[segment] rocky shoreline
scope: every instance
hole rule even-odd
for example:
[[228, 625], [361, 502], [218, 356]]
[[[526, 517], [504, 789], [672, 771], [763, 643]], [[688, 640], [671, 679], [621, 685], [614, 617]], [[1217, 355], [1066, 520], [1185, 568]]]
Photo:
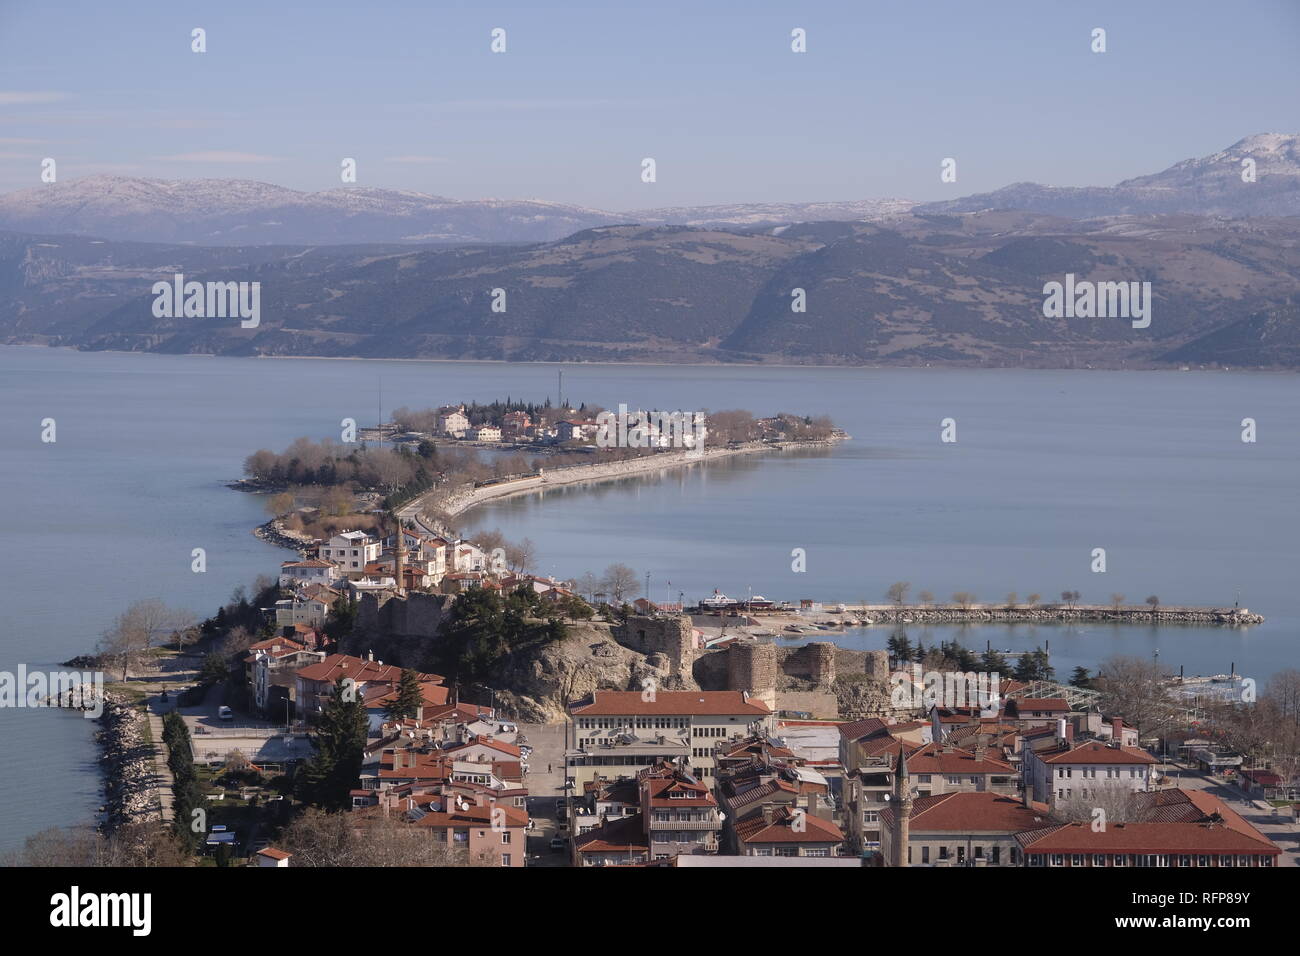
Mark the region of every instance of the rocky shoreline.
[[96, 739], [101, 751], [100, 763], [104, 778], [105, 803], [101, 808], [102, 815], [101, 828], [108, 833], [125, 824], [161, 819], [161, 801], [157, 792], [158, 780], [154, 764], [154, 748], [149, 738], [149, 718], [126, 698], [115, 693], [107, 693]]
[[304, 559], [309, 556], [309, 550], [314, 542], [309, 538], [284, 529], [278, 519], [272, 519], [252, 530], [255, 536], [275, 546], [295, 551]]

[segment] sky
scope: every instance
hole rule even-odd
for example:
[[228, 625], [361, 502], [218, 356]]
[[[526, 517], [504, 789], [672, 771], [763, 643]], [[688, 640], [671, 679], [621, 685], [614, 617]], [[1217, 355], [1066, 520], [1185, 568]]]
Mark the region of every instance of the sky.
[[[1295, 0], [1088, 2], [1081, 0], [838, 0], [693, 0], [510, 3], [263, 0], [259, 2], [0, 0], [0, 192], [39, 186], [41, 159], [55, 158], [60, 182], [86, 175], [252, 179], [310, 191], [339, 187], [342, 159], [356, 159], [358, 184], [412, 190], [459, 199], [535, 198], [618, 211], [676, 205], [887, 198], [939, 201], [1027, 180], [1057, 185], [1107, 185], [1219, 150], [1254, 132], [1300, 132], [1300, 3]], [[957, 182], [940, 182], [943, 159], [956, 159]], [[191, 30], [206, 30], [207, 52], [191, 52]], [[791, 52], [793, 29], [806, 30], [807, 53]], [[505, 29], [506, 52], [491, 53], [492, 29]], [[1092, 53], [1092, 30], [1106, 30], [1106, 53]], [[656, 162], [656, 182], [641, 181], [645, 157]]]

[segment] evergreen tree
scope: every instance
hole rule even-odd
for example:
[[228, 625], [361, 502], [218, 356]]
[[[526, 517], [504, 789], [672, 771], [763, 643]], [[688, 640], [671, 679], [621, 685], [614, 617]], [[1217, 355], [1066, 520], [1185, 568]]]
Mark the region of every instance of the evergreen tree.
[[980, 658], [980, 670], [991, 674], [995, 673], [1001, 676], [1006, 676], [1012, 673], [1012, 669], [1003, 654], [991, 649], [984, 652]]
[[386, 715], [390, 720], [396, 720], [415, 717], [424, 700], [423, 691], [418, 679], [417, 672], [410, 668], [404, 668], [401, 673], [396, 698], [387, 706]]
[[1082, 688], [1086, 688], [1090, 686], [1091, 679], [1089, 670], [1085, 667], [1081, 666], [1076, 666], [1073, 671], [1070, 681], [1071, 686]]
[[323, 709], [311, 740], [315, 754], [301, 767], [298, 785], [300, 798], [329, 812], [341, 811], [350, 808], [350, 791], [357, 786], [368, 732], [368, 719], [361, 696], [356, 686], [340, 679], [336, 685], [333, 696]]

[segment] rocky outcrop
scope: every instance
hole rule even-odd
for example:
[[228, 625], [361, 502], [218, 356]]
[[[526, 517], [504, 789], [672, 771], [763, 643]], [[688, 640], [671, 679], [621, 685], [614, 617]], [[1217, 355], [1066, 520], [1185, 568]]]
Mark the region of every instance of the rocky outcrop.
[[629, 690], [642, 688], [644, 679], [652, 677], [661, 690], [699, 689], [691, 678], [674, 674], [671, 662], [659, 653], [647, 655], [620, 645], [615, 639], [608, 624], [598, 623], [569, 624], [566, 639], [503, 658], [499, 672], [493, 675], [491, 683], [496, 690], [496, 702], [503, 712], [518, 720], [530, 722], [558, 722], [566, 719], [567, 704], [597, 689]]

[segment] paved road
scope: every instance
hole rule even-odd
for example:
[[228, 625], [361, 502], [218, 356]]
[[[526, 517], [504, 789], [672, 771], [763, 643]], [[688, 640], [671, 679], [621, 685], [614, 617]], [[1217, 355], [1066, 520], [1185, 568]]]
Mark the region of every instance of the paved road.
[[[564, 724], [527, 724], [519, 723], [520, 732], [527, 738], [528, 745], [534, 748], [529, 761], [530, 771], [524, 783], [529, 788], [528, 808], [530, 817], [536, 821], [536, 828], [528, 835], [528, 866], [566, 866], [569, 862], [568, 852], [555, 852], [550, 849], [551, 838], [561, 835], [555, 802], [562, 795], [563, 779]], [[563, 835], [569, 835], [566, 827]]]
[[1270, 811], [1262, 811], [1254, 805], [1254, 798], [1247, 797], [1235, 783], [1229, 783], [1179, 764], [1165, 764], [1158, 768], [1172, 778], [1178, 787], [1188, 790], [1205, 790], [1222, 799], [1232, 809], [1263, 833], [1283, 851], [1278, 860], [1278, 866], [1291, 867], [1300, 866], [1300, 825], [1293, 822], [1293, 815], [1281, 809], [1275, 817]]

